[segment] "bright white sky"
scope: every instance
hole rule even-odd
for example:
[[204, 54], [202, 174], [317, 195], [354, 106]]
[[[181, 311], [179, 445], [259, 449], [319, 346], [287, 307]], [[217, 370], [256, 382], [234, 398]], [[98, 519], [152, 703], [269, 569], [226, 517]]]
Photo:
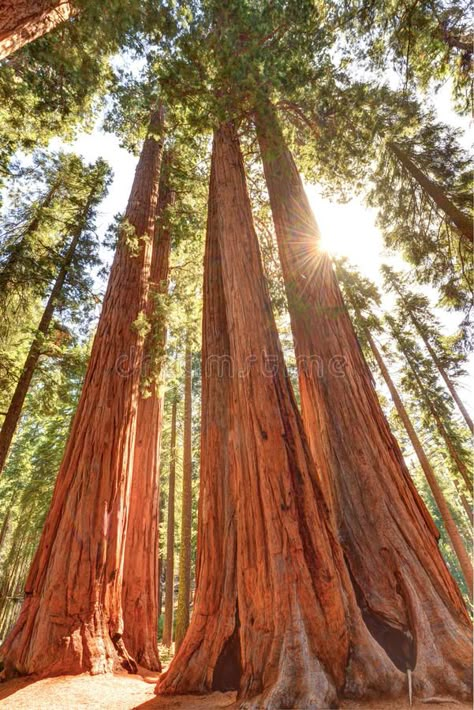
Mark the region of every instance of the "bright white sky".
[[[366, 206], [361, 196], [356, 196], [349, 202], [342, 204], [334, 203], [322, 197], [315, 185], [305, 185], [321, 231], [323, 243], [328, 252], [336, 256], [346, 256], [362, 273], [376, 282], [383, 291], [379, 270], [381, 263], [389, 263], [399, 270], [412, 268], [397, 255], [389, 254], [384, 248], [382, 236], [376, 225], [377, 211]], [[98, 229], [100, 233], [104, 232], [112, 221], [114, 216], [125, 209], [134, 175], [137, 158], [121, 148], [115, 135], [104, 133], [98, 125], [91, 134], [81, 133], [71, 145], [64, 145], [58, 138], [52, 141], [51, 148], [56, 149], [62, 147], [73, 150], [83, 155], [86, 160], [93, 162], [99, 157], [103, 158], [113, 167], [114, 179], [107, 196], [100, 208], [98, 220]], [[451, 108], [449, 86], [444, 86], [433, 99], [440, 119], [464, 130], [464, 142], [468, 148], [470, 122], [454, 113]], [[452, 314], [445, 311], [436, 311], [447, 331], [451, 333], [455, 331], [460, 319], [458, 314]], [[470, 392], [474, 374], [474, 357], [469, 368], [471, 376], [468, 381], [462, 383], [462, 388]], [[423, 289], [426, 294], [436, 303], [436, 294], [433, 289]], [[386, 303], [390, 307], [393, 298], [388, 297]]]

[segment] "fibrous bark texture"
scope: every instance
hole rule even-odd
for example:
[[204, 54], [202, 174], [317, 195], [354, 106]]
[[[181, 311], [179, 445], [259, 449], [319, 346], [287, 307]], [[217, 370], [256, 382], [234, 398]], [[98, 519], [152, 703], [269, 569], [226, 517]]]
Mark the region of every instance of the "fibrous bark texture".
[[0, 0], [0, 60], [5, 58], [25, 45], [49, 32], [61, 23], [67, 20], [75, 14], [73, 3], [68, 0]]
[[383, 415], [374, 387], [342, 298], [330, 260], [318, 247], [319, 232], [295, 164], [285, 142], [271, 105], [262, 105], [256, 116], [257, 128], [287, 293], [298, 368], [303, 421], [320, 474], [325, 497], [332, 509], [349, 569], [367, 627], [401, 670], [414, 669], [414, 693], [421, 697], [443, 694], [465, 697], [471, 693], [471, 672], [470, 622], [459, 590], [448, 571], [437, 545], [438, 533], [410, 478], [398, 446]]
[[206, 250], [203, 343], [202, 459], [197, 586], [193, 616], [184, 642], [158, 687], [158, 693], [206, 692], [212, 689], [238, 689], [241, 708], [311, 708], [330, 707], [349, 678], [356, 689], [364, 667], [368, 665], [370, 692], [381, 682], [400, 686], [403, 677], [366, 630], [344, 563], [341, 548], [334, 537], [282, 355], [265, 281], [245, 183], [243, 160], [233, 124], [225, 124], [215, 133], [210, 186]]
[[169, 263], [171, 239], [164, 215], [171, 198], [168, 182], [168, 164], [164, 156], [161, 174], [159, 196], [151, 265], [147, 313], [150, 329], [146, 337], [143, 355], [142, 382], [138, 406], [128, 527], [125, 551], [123, 590], [124, 641], [127, 649], [138, 664], [152, 670], [161, 670], [157, 646], [158, 620], [158, 580], [159, 468], [160, 446], [162, 423], [162, 398], [160, 394], [160, 377], [166, 334], [162, 305], [159, 301], [168, 290]]
[[184, 428], [183, 439], [183, 469], [182, 502], [181, 536], [179, 574], [178, 603], [176, 615], [175, 644], [175, 653], [179, 650], [189, 624], [189, 613], [191, 586], [191, 539], [192, 517], [192, 352], [188, 342], [186, 349], [185, 358]]
[[[81, 396], [57, 479], [52, 501], [37, 551], [26, 582], [25, 599], [18, 620], [1, 649], [7, 676], [16, 672], [48, 675], [87, 672], [95, 674], [108, 671], [120, 663], [132, 671], [136, 666], [124, 647], [121, 597], [124, 551], [133, 458], [143, 334], [134, 324], [146, 311], [151, 253], [161, 157], [161, 144], [151, 137], [157, 128], [155, 116], [151, 123], [152, 135], [146, 139], [138, 165], [126, 214], [128, 226], [121, 234], [117, 248]], [[132, 239], [130, 225], [135, 229]]]

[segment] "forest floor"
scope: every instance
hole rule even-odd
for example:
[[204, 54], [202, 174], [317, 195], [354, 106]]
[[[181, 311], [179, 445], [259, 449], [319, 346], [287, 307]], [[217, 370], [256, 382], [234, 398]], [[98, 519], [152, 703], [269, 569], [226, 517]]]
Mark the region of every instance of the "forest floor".
[[[205, 696], [158, 697], [154, 695], [154, 688], [158, 674], [147, 673], [142, 676], [123, 674], [100, 676], [81, 675], [77, 676], [64, 676], [39, 680], [28, 678], [14, 679], [0, 685], [0, 708], [7, 710], [75, 710], [79, 708], [126, 710], [149, 708], [155, 710], [219, 710], [230, 706], [234, 703], [235, 693], [215, 693]], [[408, 701], [394, 700], [378, 701], [363, 702], [344, 701], [341, 706], [344, 710], [409, 710]], [[437, 708], [441, 710], [471, 710], [471, 704], [447, 702], [440, 704], [427, 704], [414, 701], [414, 710], [428, 710]]]

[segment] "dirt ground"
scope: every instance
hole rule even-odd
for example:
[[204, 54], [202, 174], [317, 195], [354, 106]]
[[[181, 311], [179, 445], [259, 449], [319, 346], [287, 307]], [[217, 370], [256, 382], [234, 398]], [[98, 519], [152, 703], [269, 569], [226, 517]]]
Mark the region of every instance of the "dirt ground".
[[[34, 681], [28, 678], [16, 679], [0, 684], [0, 708], [7, 710], [75, 710], [79, 708], [126, 710], [138, 709], [201, 710], [218, 710], [234, 705], [235, 693], [215, 693], [205, 696], [158, 697], [154, 695], [154, 688], [158, 674], [149, 674], [143, 676], [126, 674], [103, 676], [64, 676]], [[349, 710], [408, 710], [409, 704], [400, 700], [393, 701], [373, 701], [362, 703], [345, 701], [340, 707]], [[414, 710], [437, 710], [471, 710], [472, 706], [468, 704], [448, 702], [433, 704], [415, 702], [413, 706]]]

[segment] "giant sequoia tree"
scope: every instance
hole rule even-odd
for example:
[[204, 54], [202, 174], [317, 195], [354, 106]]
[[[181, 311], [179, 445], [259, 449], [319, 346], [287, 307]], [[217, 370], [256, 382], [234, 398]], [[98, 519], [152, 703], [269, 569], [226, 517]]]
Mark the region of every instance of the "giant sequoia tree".
[[[200, 199], [193, 192], [207, 174], [209, 133], [213, 131], [204, 270], [200, 482], [196, 591], [188, 629], [191, 543], [191, 354], [186, 357], [183, 520], [175, 658], [157, 685], [159, 695], [236, 689], [243, 708], [332, 707], [343, 697], [401, 696], [408, 682], [417, 697], [470, 696], [470, 621], [460, 592], [439, 551], [437, 529], [410, 476], [397, 443], [384, 416], [328, 255], [322, 251], [316, 222], [289, 146], [336, 192], [373, 181], [387, 243], [405, 248], [422, 278], [441, 286], [447, 304], [468, 310], [469, 211], [466, 162], [454, 133], [437, 124], [409, 94], [354, 81], [337, 44], [341, 4], [294, 0], [268, 4], [253, 0], [189, 0], [164, 4], [151, 0], [99, 3], [94, 0], [77, 0], [79, 15], [15, 53], [0, 66], [1, 170], [14, 172], [13, 152], [70, 130], [110, 91], [108, 126], [132, 150], [142, 139], [150, 106], [158, 93], [168, 107], [169, 145], [178, 151], [176, 201], [167, 224], [161, 220], [171, 198], [162, 164], [162, 115], [154, 113], [140, 156], [81, 395], [60, 468], [51, 505], [28, 578], [21, 611], [2, 648], [6, 673], [56, 674], [159, 667], [157, 648], [157, 541], [159, 444], [163, 404], [158, 390], [165, 336], [162, 302], [181, 311], [180, 323], [167, 342], [181, 340], [200, 289], [187, 281], [187, 262], [198, 263]], [[176, 439], [180, 412], [178, 390], [172, 386], [171, 437], [164, 644], [172, 645], [174, 599]], [[0, 598], [19, 591], [36, 539], [24, 520], [9, 534], [10, 514], [3, 517], [0, 538], [9, 539], [8, 572], [0, 579]], [[289, 309], [298, 375], [298, 400], [284, 358], [274, 313]], [[26, 492], [8, 487], [23, 512], [36, 516], [31, 484], [40, 468], [31, 460]], [[57, 198], [54, 180], [41, 193], [33, 220], [46, 223]], [[247, 184], [263, 195], [257, 210], [268, 241], [261, 253]], [[33, 446], [15, 454], [7, 472], [20, 470]], [[12, 605], [4, 605], [0, 623], [5, 629], [13, 616]], [[262, 254], [272, 253], [273, 270], [263, 268]], [[48, 293], [31, 288], [28, 279], [23, 295]], [[121, 47], [127, 61], [109, 59]], [[378, 2], [372, 4], [377, 19], [384, 14]], [[278, 285], [267, 285], [268, 274], [277, 275]], [[182, 247], [187, 259], [173, 261]], [[27, 420], [20, 439], [31, 431]]]
[[138, 664], [153, 670], [160, 670], [157, 645], [158, 611], [158, 542], [159, 470], [162, 415], [162, 398], [160, 392], [160, 381], [166, 334], [166, 330], [160, 298], [167, 292], [168, 286], [171, 234], [166, 222], [166, 212], [172, 193], [169, 182], [169, 154], [165, 154], [162, 167], [150, 272], [150, 289], [148, 297], [147, 312], [149, 331], [146, 336], [143, 354], [142, 375], [138, 405], [132, 483], [128, 502], [129, 510], [128, 532], [126, 540], [123, 585], [124, 640], [127, 648]]
[[379, 320], [372, 310], [379, 297], [375, 286], [363, 278], [357, 272], [350, 270], [342, 264], [337, 264], [337, 275], [342, 284], [346, 300], [356, 319], [356, 328], [360, 331], [364, 341], [370, 349], [389, 391], [397, 412], [404, 426], [422, 468], [439, 511], [445, 528], [457, 557], [465, 579], [468, 594], [471, 594], [473, 581], [472, 564], [468, 553], [438, 479], [412, 423], [411, 419], [402, 401], [382, 355], [381, 350], [376, 343], [371, 331], [381, 331], [382, 327]]
[[[394, 652], [395, 663], [369, 633], [340, 548], [334, 534], [284, 363], [265, 285], [237, 137], [232, 123], [222, 125], [215, 134], [211, 172], [206, 253], [206, 277], [203, 341], [203, 387], [202, 489], [200, 503], [198, 574], [194, 613], [185, 640], [158, 688], [159, 693], [198, 692], [214, 689], [239, 688], [239, 698], [248, 700], [248, 707], [310, 707], [333, 702], [340, 692], [363, 696], [368, 686], [381, 692], [400, 693], [403, 682], [404, 660], [413, 663], [412, 658], [397, 657], [398, 647]], [[395, 647], [404, 635], [394, 630]], [[462, 604], [458, 602], [458, 615], [463, 618]]]
[[147, 301], [149, 272], [162, 146], [155, 134], [158, 129], [156, 114], [150, 124], [150, 134], [143, 147], [126, 213], [127, 223], [122, 229], [82, 392], [57, 480], [51, 506], [26, 584], [26, 597], [17, 622], [2, 647], [6, 675], [14, 672], [52, 674], [88, 671], [94, 673], [106, 672], [119, 662], [133, 669], [136, 663], [129, 656], [122, 641], [123, 629], [121, 594], [125, 539], [128, 515], [127, 502], [130, 490], [143, 335], [142, 323]]
[[[366, 613], [367, 623], [380, 632], [384, 628], [387, 640], [394, 629], [402, 630], [410, 639], [416, 638], [416, 657], [406, 656], [403, 662], [410, 668], [416, 666], [415, 684], [420, 695], [436, 689], [458, 693], [467, 680], [463, 670], [455, 681], [459, 666], [466, 663], [469, 631], [468, 617], [458, 590], [447, 570], [437, 546], [437, 531], [411, 480], [396, 442], [383, 415], [342, 298], [330, 260], [318, 247], [319, 232], [294, 161], [286, 146], [273, 109], [268, 103], [262, 103], [257, 113], [257, 127], [285, 282], [298, 366], [302, 415], [314, 458], [318, 465], [323, 489], [334, 516], [350, 571]], [[435, 668], [452, 668], [451, 681], [440, 677]], [[454, 627], [462, 640], [455, 649], [449, 640]], [[437, 641], [433, 647], [434, 634], [428, 630], [436, 617]], [[392, 644], [379, 638], [389, 654]], [[426, 615], [429, 607], [431, 622]]]

